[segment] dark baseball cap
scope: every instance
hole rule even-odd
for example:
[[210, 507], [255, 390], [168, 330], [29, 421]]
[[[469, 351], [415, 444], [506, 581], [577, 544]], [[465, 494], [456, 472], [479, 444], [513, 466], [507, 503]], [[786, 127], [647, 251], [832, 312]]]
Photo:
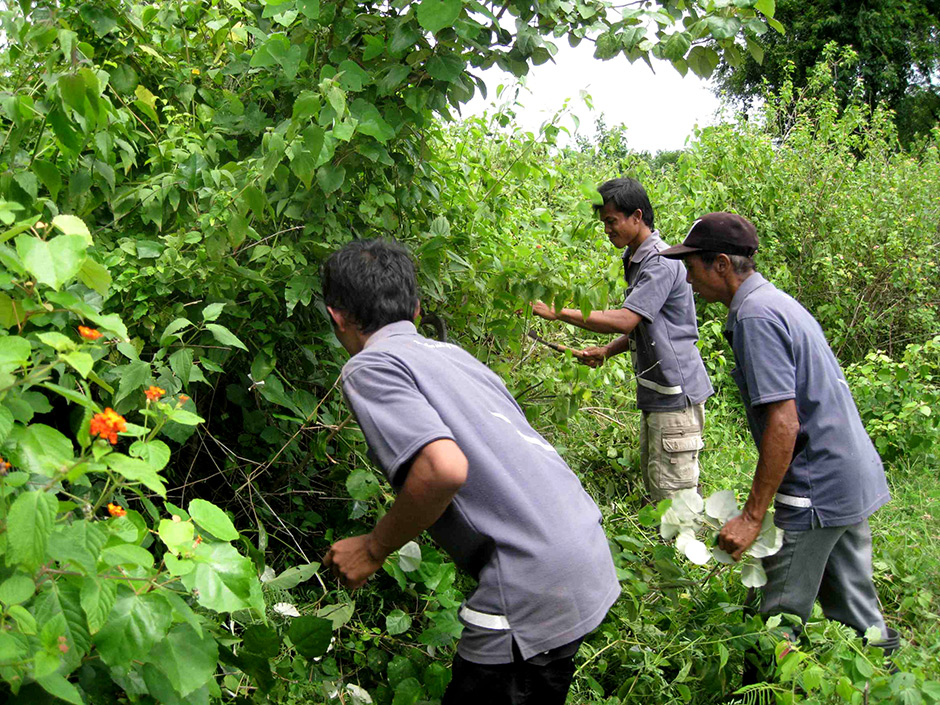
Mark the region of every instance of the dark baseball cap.
[[694, 222], [682, 244], [668, 248], [658, 254], [671, 259], [681, 259], [691, 254], [704, 251], [734, 255], [752, 256], [757, 250], [759, 245], [755, 227], [749, 220], [735, 214], [724, 212], [714, 212], [703, 215]]

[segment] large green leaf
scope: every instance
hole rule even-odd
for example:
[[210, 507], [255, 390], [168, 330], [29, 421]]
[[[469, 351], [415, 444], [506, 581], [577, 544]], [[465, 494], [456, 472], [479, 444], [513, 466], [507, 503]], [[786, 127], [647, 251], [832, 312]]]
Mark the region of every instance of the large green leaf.
[[61, 567], [67, 569], [71, 567], [87, 574], [95, 574], [97, 570], [97, 562], [102, 549], [108, 538], [107, 533], [94, 523], [87, 521], [76, 521], [57, 528], [50, 537], [48, 549], [49, 555], [59, 562]]
[[76, 277], [81, 269], [86, 255], [87, 241], [82, 235], [61, 235], [46, 241], [34, 236], [23, 234], [16, 238], [17, 253], [28, 271], [36, 277], [37, 281], [57, 290]]
[[190, 521], [176, 521], [167, 519], [163, 519], [159, 522], [158, 529], [158, 534], [166, 546], [174, 555], [178, 555], [182, 551], [187, 551], [192, 548], [194, 539], [194, 524]]
[[128, 364], [115, 368], [115, 371], [119, 373], [120, 379], [118, 390], [113, 401], [115, 405], [131, 393], [148, 383], [151, 378], [151, 369], [148, 363], [141, 361], [133, 361]]
[[331, 165], [324, 165], [317, 171], [317, 180], [325, 194], [329, 194], [341, 187], [345, 179], [346, 171], [344, 167]]
[[421, 0], [417, 10], [417, 18], [420, 25], [429, 32], [436, 33], [445, 28], [451, 27], [460, 15], [463, 5], [462, 0]]
[[224, 511], [207, 501], [200, 499], [193, 499], [188, 506], [188, 511], [193, 520], [203, 529], [222, 541], [230, 541], [235, 540], [240, 536], [231, 521]]
[[16, 444], [14, 449], [10, 451], [10, 461], [19, 468], [50, 477], [68, 467], [73, 461], [73, 447], [71, 441], [59, 431], [43, 424], [32, 424], [27, 427], [15, 426], [9, 437]]
[[228, 345], [242, 349], [247, 351], [247, 347], [227, 328], [221, 325], [213, 323], [207, 323], [206, 327], [212, 334], [215, 339], [223, 345]]
[[162, 470], [167, 464], [171, 456], [171, 452], [168, 446], [163, 441], [157, 440], [151, 441], [137, 441], [132, 444], [129, 449], [130, 455], [139, 458], [149, 465], [153, 471], [158, 472]]
[[227, 543], [204, 542], [196, 546], [193, 560], [196, 564], [194, 570], [181, 577], [184, 585], [191, 590], [196, 590], [196, 598], [200, 605], [218, 612], [231, 612], [246, 609], [254, 609], [263, 613], [263, 600], [261, 596], [259, 583], [252, 562], [239, 554], [235, 548]]
[[329, 647], [332, 637], [333, 626], [330, 620], [312, 616], [303, 616], [292, 619], [288, 634], [292, 643], [300, 654], [309, 659], [320, 657], [324, 655]]
[[105, 623], [94, 637], [94, 642], [103, 661], [110, 666], [129, 666], [133, 660], [145, 660], [156, 643], [165, 638], [171, 623], [171, 607], [159, 592], [144, 592], [139, 595], [125, 585], [119, 585], [114, 605]]
[[176, 626], [167, 634], [166, 638], [155, 645], [148, 660], [164, 672], [178, 694], [184, 698], [208, 682], [214, 675], [218, 659], [218, 646], [214, 638], [209, 634], [199, 635], [187, 624], [181, 624]]
[[118, 585], [115, 580], [107, 579], [98, 579], [94, 577], [88, 577], [82, 583], [80, 594], [81, 605], [86, 615], [89, 631], [92, 635], [96, 634], [105, 623], [113, 607], [116, 598]]
[[0, 603], [7, 606], [24, 603], [35, 593], [36, 586], [32, 578], [21, 573], [17, 573], [8, 578], [0, 584]]
[[90, 650], [90, 637], [87, 626], [87, 622], [80, 600], [80, 590], [77, 584], [66, 580], [58, 580], [47, 584], [48, 588], [36, 598], [35, 613], [38, 625], [43, 625], [61, 616], [65, 625], [64, 635], [66, 636], [69, 650], [61, 655], [68, 671], [74, 670], [81, 662], [84, 655]]
[[30, 569], [34, 569], [46, 561], [48, 541], [53, 529], [58, 503], [54, 495], [39, 490], [21, 493], [9, 509], [6, 522], [6, 532], [8, 552], [8, 564], [21, 564]]
[[104, 460], [108, 467], [128, 480], [134, 482], [140, 482], [162, 497], [166, 498], [166, 489], [162, 479], [148, 462], [135, 458], [131, 458], [120, 453], [109, 453]]
[[270, 580], [265, 584], [272, 589], [288, 590], [309, 579], [313, 576], [320, 567], [320, 563], [315, 562], [300, 566], [296, 566], [283, 571], [280, 575]]

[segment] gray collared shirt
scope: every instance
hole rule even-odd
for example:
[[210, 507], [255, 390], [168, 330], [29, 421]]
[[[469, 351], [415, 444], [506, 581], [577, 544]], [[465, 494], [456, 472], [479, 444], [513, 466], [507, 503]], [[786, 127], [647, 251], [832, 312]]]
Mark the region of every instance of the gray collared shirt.
[[697, 346], [698, 332], [693, 295], [682, 262], [659, 257], [657, 253], [668, 247], [655, 230], [633, 253], [628, 248], [623, 257], [625, 279], [628, 285], [623, 306], [641, 316], [642, 320], [630, 334], [630, 344], [637, 384], [637, 407], [644, 411], [668, 411], [682, 409], [691, 404], [701, 404], [714, 393]]
[[732, 372], [744, 402], [752, 435], [759, 448], [766, 424], [766, 403], [794, 399], [800, 424], [792, 461], [778, 490], [774, 523], [781, 528], [793, 530], [850, 525], [867, 518], [890, 498], [882, 463], [863, 425], [845, 377], [816, 320], [803, 306], [755, 272], [744, 280], [731, 302], [725, 333], [732, 347], [737, 367]]
[[511, 663], [513, 639], [525, 660], [573, 641], [596, 628], [621, 592], [598, 508], [559, 454], [530, 424], [498, 376], [460, 347], [420, 337], [412, 323], [402, 321], [385, 326], [370, 337], [364, 350], [351, 358], [342, 371], [343, 389], [373, 455], [395, 488], [401, 488], [414, 455], [436, 439], [454, 439], [468, 459], [468, 479], [428, 533], [479, 583], [465, 605], [480, 614], [505, 616], [510, 629], [494, 630], [468, 626], [458, 645], [458, 654], [476, 663]]

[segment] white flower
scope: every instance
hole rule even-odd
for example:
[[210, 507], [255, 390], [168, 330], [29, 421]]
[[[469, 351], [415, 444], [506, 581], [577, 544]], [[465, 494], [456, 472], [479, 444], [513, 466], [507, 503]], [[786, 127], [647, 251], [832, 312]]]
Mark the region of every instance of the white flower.
[[273, 610], [279, 614], [284, 616], [295, 617], [301, 616], [299, 612], [294, 605], [286, 602], [281, 602], [273, 605]]

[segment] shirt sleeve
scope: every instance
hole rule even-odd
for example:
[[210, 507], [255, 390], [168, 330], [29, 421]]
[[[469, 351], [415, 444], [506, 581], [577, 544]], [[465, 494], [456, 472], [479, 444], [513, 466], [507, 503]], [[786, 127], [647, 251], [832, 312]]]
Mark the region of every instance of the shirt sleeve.
[[796, 366], [792, 339], [786, 328], [777, 321], [767, 318], [746, 318], [738, 321], [734, 334], [734, 340], [752, 407], [796, 398]]
[[454, 439], [453, 433], [418, 388], [409, 370], [395, 360], [375, 357], [363, 362], [344, 375], [343, 382], [344, 393], [366, 439], [371, 455], [395, 487], [404, 482], [405, 474], [399, 472], [424, 446], [437, 439]]
[[653, 255], [648, 257], [638, 276], [636, 281], [629, 290], [622, 306], [638, 314], [651, 324], [663, 307], [671, 291], [675, 278], [675, 274], [669, 267], [665, 260], [657, 256]]

